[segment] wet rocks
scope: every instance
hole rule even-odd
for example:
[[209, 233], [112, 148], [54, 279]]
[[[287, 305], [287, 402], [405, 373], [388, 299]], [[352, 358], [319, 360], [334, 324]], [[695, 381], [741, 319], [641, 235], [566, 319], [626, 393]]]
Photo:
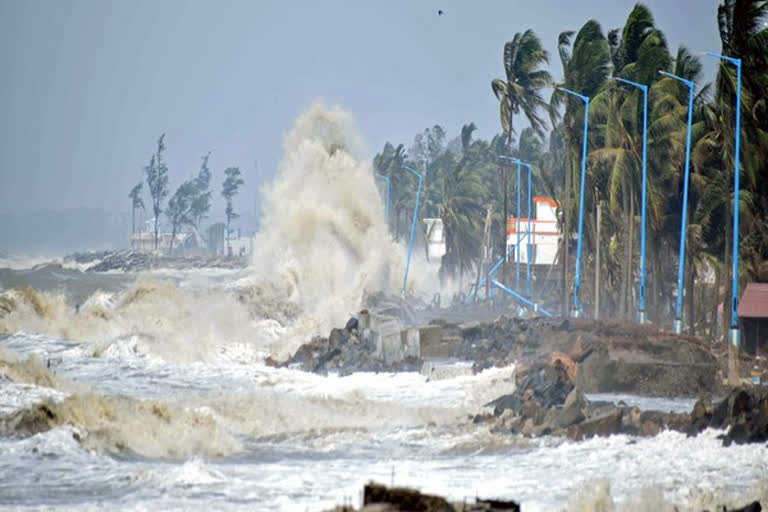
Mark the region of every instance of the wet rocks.
[[386, 504], [396, 510], [422, 511], [425, 512], [454, 512], [455, 509], [443, 498], [435, 495], [423, 494], [416, 490], [405, 488], [388, 488], [385, 486], [371, 482], [364, 487], [363, 496], [363, 505], [365, 506]]
[[698, 400], [690, 416], [690, 421], [686, 429], [689, 434], [695, 435], [706, 428], [722, 429], [726, 431], [721, 437], [725, 446], [732, 444], [759, 443], [768, 441], [768, 390], [764, 387], [741, 387], [733, 390], [722, 400], [713, 405], [708, 400]]
[[155, 253], [151, 253], [129, 250], [121, 250], [117, 251], [97, 251], [71, 254], [64, 257], [64, 263], [76, 263], [82, 265], [87, 265], [86, 272], [100, 273], [113, 271], [126, 272], [138, 272], [158, 268], [182, 270], [198, 268], [220, 268], [237, 269], [246, 267], [246, 261], [239, 258], [221, 257], [213, 255], [183, 256], [171, 256]]
[[107, 252], [102, 255], [101, 261], [87, 268], [88, 273], [89, 272], [125, 271], [123, 272], [142, 270], [149, 268], [151, 263], [151, 257], [146, 253], [134, 251]]
[[548, 364], [540, 364], [517, 376], [517, 388], [514, 393], [502, 396], [485, 405], [494, 409], [492, 414], [482, 414], [474, 417], [474, 423], [490, 424], [493, 431], [517, 434], [528, 436], [559, 435], [575, 440], [618, 434], [641, 436], [653, 436], [664, 430], [673, 430], [694, 436], [708, 428], [724, 430], [721, 438], [726, 446], [732, 443], [760, 443], [768, 441], [768, 387], [736, 388], [714, 404], [706, 399], [699, 400], [689, 414], [654, 411], [641, 411], [636, 407], [630, 407], [623, 403], [590, 402], [574, 384], [561, 360]]
[[408, 356], [398, 361], [387, 362], [377, 356], [375, 334], [369, 329], [358, 329], [359, 323], [358, 319], [352, 318], [347, 322], [346, 327], [332, 329], [327, 338], [317, 337], [300, 347], [293, 356], [281, 365], [300, 369], [306, 371], [326, 375], [330, 373], [346, 375], [356, 372], [368, 371], [373, 372], [418, 371], [423, 363], [421, 359], [413, 356]]
[[[360, 512], [394, 512], [398, 511], [429, 512], [520, 512], [519, 504], [510, 500], [486, 499], [476, 498], [474, 503], [452, 503], [440, 496], [426, 494], [414, 489], [399, 487], [388, 487], [371, 481], [363, 487], [363, 506]], [[337, 507], [335, 511], [351, 512], [355, 510], [350, 507]]]

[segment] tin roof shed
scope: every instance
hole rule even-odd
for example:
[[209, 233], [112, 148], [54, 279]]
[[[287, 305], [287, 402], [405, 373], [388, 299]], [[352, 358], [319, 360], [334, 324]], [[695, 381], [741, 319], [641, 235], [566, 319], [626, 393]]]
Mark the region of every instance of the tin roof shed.
[[739, 301], [738, 310], [738, 318], [768, 318], [768, 283], [748, 283]]

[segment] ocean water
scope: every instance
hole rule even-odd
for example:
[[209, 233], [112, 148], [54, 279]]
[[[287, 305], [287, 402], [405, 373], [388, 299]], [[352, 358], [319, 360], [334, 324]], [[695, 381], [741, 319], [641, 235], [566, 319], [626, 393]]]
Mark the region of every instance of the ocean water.
[[[577, 442], [553, 438], [534, 439], [489, 433], [488, 427], [473, 425], [470, 417], [492, 398], [513, 389], [514, 367], [489, 370], [479, 374], [429, 382], [418, 373], [350, 375], [322, 377], [293, 370], [268, 368], [257, 361], [256, 352], [241, 348], [204, 361], [181, 363], [164, 360], [127, 337], [94, 358], [91, 343], [74, 343], [49, 336], [18, 333], [2, 340], [3, 362], [16, 361], [16, 377], [26, 367], [28, 383], [0, 377], [0, 413], [4, 417], [45, 400], [62, 420], [50, 430], [26, 438], [6, 429], [0, 436], [0, 506], [15, 509], [178, 509], [323, 510], [342, 503], [359, 504], [361, 487], [369, 480], [415, 487], [460, 501], [478, 496], [521, 500], [525, 510], [658, 510], [677, 505], [684, 509], [761, 497], [768, 472], [768, 447], [763, 445], [723, 447], [712, 430], [692, 439], [669, 431], [650, 439], [621, 436]], [[48, 385], [32, 384], [49, 379]]]
[[[25, 270], [17, 258], [0, 280], [0, 510], [325, 510], [341, 503], [359, 505], [362, 486], [369, 481], [413, 487], [460, 501], [476, 497], [518, 499], [526, 511], [697, 510], [768, 497], [768, 445], [722, 447], [718, 432], [708, 431], [693, 439], [670, 431], [648, 439], [621, 436], [577, 442], [554, 438], [531, 439], [494, 433], [470, 420], [491, 400], [514, 389], [514, 366], [432, 381], [417, 373], [322, 376], [265, 366], [265, 357], [284, 357], [313, 336], [345, 323], [367, 291], [399, 292], [405, 249], [389, 236], [373, 176], [351, 116], [339, 108], [316, 104], [299, 117], [284, 141], [285, 154], [273, 182], [264, 191], [265, 214], [250, 267], [239, 271], [157, 270], [143, 274], [84, 274], [76, 268]], [[436, 290], [449, 297], [457, 285], [437, 282], [435, 272], [417, 257], [412, 263], [408, 289], [429, 299]], [[687, 410], [691, 401], [621, 396], [597, 396], [664, 410]], [[43, 431], [28, 436], [29, 426]]]

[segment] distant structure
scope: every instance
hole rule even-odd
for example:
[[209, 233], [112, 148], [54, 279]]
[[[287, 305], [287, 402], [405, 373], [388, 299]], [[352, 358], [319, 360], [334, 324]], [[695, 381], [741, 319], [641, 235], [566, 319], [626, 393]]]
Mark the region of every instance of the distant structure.
[[[528, 217], [520, 219], [520, 228], [521, 246], [513, 251], [510, 257], [510, 261], [528, 262], [528, 247], [530, 248], [531, 264], [535, 266], [551, 266], [555, 263], [562, 234], [559, 230], [557, 220], [557, 203], [550, 197], [532, 197], [532, 203], [534, 215], [530, 223], [531, 233], [529, 239], [522, 238], [528, 233]], [[509, 253], [517, 243], [518, 218], [509, 216], [507, 223], [507, 252]]]
[[[179, 233], [175, 235], [173, 244], [174, 252], [194, 253], [199, 252], [205, 249], [205, 244], [196, 229], [185, 233]], [[131, 250], [145, 252], [152, 252], [155, 248], [154, 232], [142, 231], [131, 234], [130, 241]], [[171, 237], [171, 233], [158, 233], [158, 251], [167, 251], [170, 245]]]
[[757, 283], [753, 282], [747, 284], [738, 305], [738, 317], [741, 324], [742, 334], [741, 348], [743, 352], [755, 356], [761, 355], [765, 357], [768, 352], [768, 283]]
[[423, 218], [424, 225], [425, 241], [427, 245], [427, 254], [429, 261], [441, 261], [442, 256], [446, 254], [446, 249], [445, 236], [443, 226], [442, 218]]
[[249, 255], [253, 252], [254, 236], [243, 235], [239, 229], [233, 229], [229, 231], [228, 235], [223, 242], [223, 247], [217, 248], [216, 255], [238, 256], [241, 257]]

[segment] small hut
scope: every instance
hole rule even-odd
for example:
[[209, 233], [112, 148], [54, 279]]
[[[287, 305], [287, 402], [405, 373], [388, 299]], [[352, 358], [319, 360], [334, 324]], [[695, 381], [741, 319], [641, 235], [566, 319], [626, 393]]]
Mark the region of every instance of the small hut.
[[738, 307], [738, 315], [741, 325], [741, 348], [743, 352], [752, 355], [768, 355], [768, 283], [753, 283], [747, 285], [741, 297]]

